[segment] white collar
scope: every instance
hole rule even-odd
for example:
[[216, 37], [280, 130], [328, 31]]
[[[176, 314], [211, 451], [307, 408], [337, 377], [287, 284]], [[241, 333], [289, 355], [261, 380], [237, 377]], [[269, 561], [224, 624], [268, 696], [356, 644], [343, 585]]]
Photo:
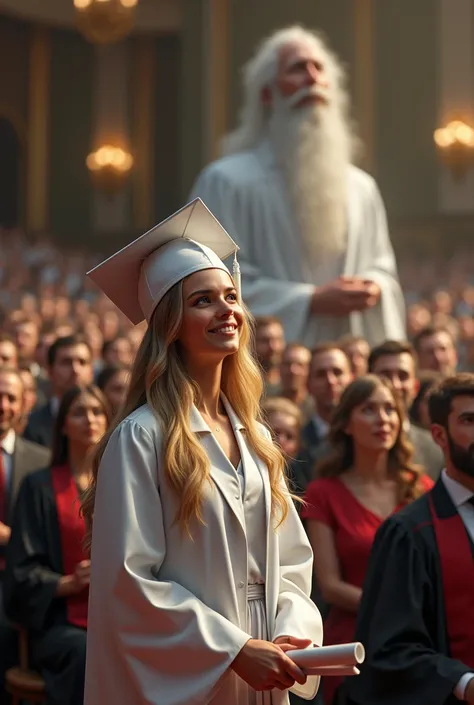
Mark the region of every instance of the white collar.
[[321, 437], [325, 437], [329, 434], [330, 425], [325, 421], [317, 414], [313, 414], [312, 421], [317, 433]]
[[15, 446], [16, 432], [12, 429], [10, 429], [5, 437], [1, 443], [1, 448], [9, 455], [13, 455]]
[[457, 508], [469, 501], [474, 494], [464, 486], [447, 475], [446, 469], [443, 469], [441, 477], [444, 485], [452, 501]]

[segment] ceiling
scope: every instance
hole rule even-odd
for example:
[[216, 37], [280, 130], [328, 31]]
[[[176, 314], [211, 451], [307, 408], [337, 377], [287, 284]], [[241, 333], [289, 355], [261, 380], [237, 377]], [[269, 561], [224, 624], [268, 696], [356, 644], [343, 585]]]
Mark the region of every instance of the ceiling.
[[[55, 26], [74, 27], [74, 11], [73, 0], [0, 0], [0, 13], [8, 14], [28, 21], [44, 23]], [[174, 32], [180, 30], [182, 15], [182, 0], [139, 0], [136, 13], [135, 31], [157, 32]]]

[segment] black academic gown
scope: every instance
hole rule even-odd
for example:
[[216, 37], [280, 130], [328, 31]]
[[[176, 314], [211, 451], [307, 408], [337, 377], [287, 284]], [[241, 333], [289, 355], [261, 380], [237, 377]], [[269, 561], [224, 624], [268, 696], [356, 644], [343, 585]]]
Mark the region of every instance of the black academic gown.
[[366, 661], [361, 667], [361, 676], [346, 679], [342, 687], [346, 702], [367, 705], [460, 705], [453, 692], [461, 677], [473, 669], [451, 657], [448, 638], [440, 562], [429, 505], [429, 496], [432, 496], [438, 517], [447, 518], [457, 513], [441, 479], [433, 490], [388, 519], [378, 531], [372, 550], [363, 590], [363, 595], [359, 611], [355, 640], [363, 643], [366, 649]]
[[45, 680], [50, 703], [56, 705], [82, 705], [83, 701], [85, 667], [86, 631], [68, 623], [66, 601], [55, 596], [58, 581], [64, 573], [58, 517], [52, 485], [50, 468], [33, 473], [25, 478], [21, 486], [13, 517], [11, 538], [7, 548], [4, 582], [4, 608], [9, 619], [28, 630], [31, 651], [32, 665], [39, 670]]

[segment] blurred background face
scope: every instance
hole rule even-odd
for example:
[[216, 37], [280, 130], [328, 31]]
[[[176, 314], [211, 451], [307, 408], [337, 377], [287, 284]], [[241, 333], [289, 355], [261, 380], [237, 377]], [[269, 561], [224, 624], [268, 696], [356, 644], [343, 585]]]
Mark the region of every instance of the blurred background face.
[[64, 434], [68, 437], [70, 446], [89, 448], [96, 444], [104, 434], [107, 428], [107, 416], [102, 404], [96, 397], [91, 394], [85, 393], [78, 396], [72, 404], [66, 417], [63, 429]]
[[23, 399], [24, 406], [23, 411], [24, 415], [30, 414], [37, 402], [37, 388], [35, 379], [29, 370], [21, 370], [20, 373], [23, 383], [24, 392]]
[[20, 360], [27, 362], [30, 362], [34, 360], [36, 348], [38, 343], [39, 335], [38, 326], [32, 321], [18, 323], [13, 325], [13, 333], [17, 346]]
[[400, 429], [401, 423], [392, 394], [386, 387], [380, 386], [375, 389], [367, 400], [352, 411], [349, 423], [345, 432], [352, 437], [355, 448], [359, 447], [360, 449], [377, 451], [388, 451], [395, 445]]
[[0, 341], [0, 365], [17, 368], [18, 363], [18, 352], [15, 344], [9, 340]]
[[309, 350], [303, 347], [296, 347], [294, 348], [288, 348], [284, 350], [281, 361], [280, 370], [281, 384], [282, 392], [289, 392], [294, 393], [300, 391], [306, 390], [311, 358], [311, 354]]
[[257, 327], [255, 339], [255, 348], [257, 357], [264, 370], [272, 369], [280, 365], [282, 355], [285, 345], [284, 333], [282, 327], [279, 323], [276, 322], [263, 325]]
[[315, 354], [311, 362], [308, 383], [308, 388], [309, 392], [314, 399], [319, 411], [332, 409], [338, 404], [343, 391], [352, 380], [352, 373], [348, 359], [341, 350], [336, 349]]
[[7, 433], [19, 423], [23, 412], [23, 389], [21, 379], [15, 374], [0, 371], [0, 438], [3, 439]]
[[455, 374], [457, 365], [457, 352], [451, 336], [446, 331], [439, 331], [432, 335], [421, 339], [419, 345], [418, 355], [419, 361], [419, 368], [425, 370], [433, 370], [445, 375], [450, 375]]
[[344, 346], [344, 350], [349, 359], [354, 377], [358, 377], [367, 374], [367, 364], [370, 351], [370, 347], [367, 341], [363, 340], [355, 340]]
[[125, 337], [119, 337], [114, 340], [108, 345], [106, 353], [104, 356], [104, 361], [106, 364], [111, 366], [120, 364], [128, 366], [132, 364], [134, 355], [132, 345], [129, 339]]
[[50, 368], [50, 378], [55, 394], [60, 396], [70, 389], [75, 386], [84, 386], [92, 383], [93, 375], [93, 371], [91, 355], [89, 348], [86, 345], [81, 344], [69, 347], [62, 347], [57, 350], [55, 360], [53, 364]]
[[268, 421], [273, 433], [275, 439], [286, 456], [292, 458], [296, 457], [299, 449], [300, 437], [300, 432], [297, 420], [291, 415], [275, 411], [268, 414]]
[[43, 333], [40, 335], [38, 345], [35, 352], [35, 360], [41, 368], [47, 368], [47, 356], [50, 346], [54, 343], [58, 336], [57, 336], [56, 332], [50, 332], [48, 333]]
[[383, 355], [376, 360], [373, 366], [373, 373], [389, 380], [396, 391], [400, 394], [406, 409], [410, 408], [418, 389], [418, 383], [415, 371], [415, 364], [412, 356], [408, 353], [402, 353], [391, 355]]
[[128, 387], [129, 373], [127, 370], [119, 370], [108, 381], [103, 390], [104, 394], [108, 400], [111, 407], [114, 413], [121, 407], [125, 399]]

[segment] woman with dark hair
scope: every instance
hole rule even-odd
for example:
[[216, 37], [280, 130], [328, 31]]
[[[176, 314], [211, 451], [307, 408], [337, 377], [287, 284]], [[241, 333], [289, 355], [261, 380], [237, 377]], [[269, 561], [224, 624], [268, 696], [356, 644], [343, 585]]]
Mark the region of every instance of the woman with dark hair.
[[130, 372], [130, 368], [124, 365], [108, 366], [102, 369], [97, 376], [97, 386], [101, 389], [108, 401], [114, 415], [118, 412], [125, 400], [127, 392]]
[[84, 551], [83, 545], [86, 529], [80, 510], [80, 497], [89, 484], [90, 476], [89, 453], [108, 428], [109, 416], [108, 404], [101, 391], [95, 386], [74, 387], [64, 395], [57, 415], [54, 432], [53, 460], [50, 467], [27, 476], [21, 486], [13, 518], [11, 538], [7, 550], [4, 583], [4, 606], [7, 616], [15, 623], [28, 630], [32, 661], [45, 680], [49, 701], [55, 704], [82, 705], [84, 688], [85, 654], [90, 563]]
[[[413, 451], [404, 431], [405, 416], [401, 401], [388, 380], [367, 374], [357, 379], [347, 387], [333, 416], [329, 437], [332, 452], [316, 466], [317, 478], [308, 487], [302, 514], [314, 552], [314, 571], [323, 600], [331, 606], [324, 625], [326, 645], [353, 641], [357, 614], [367, 564], [375, 533], [385, 519], [398, 509], [415, 499], [434, 484], [412, 461]], [[324, 683], [324, 701], [329, 705], [341, 680], [332, 677]]]

